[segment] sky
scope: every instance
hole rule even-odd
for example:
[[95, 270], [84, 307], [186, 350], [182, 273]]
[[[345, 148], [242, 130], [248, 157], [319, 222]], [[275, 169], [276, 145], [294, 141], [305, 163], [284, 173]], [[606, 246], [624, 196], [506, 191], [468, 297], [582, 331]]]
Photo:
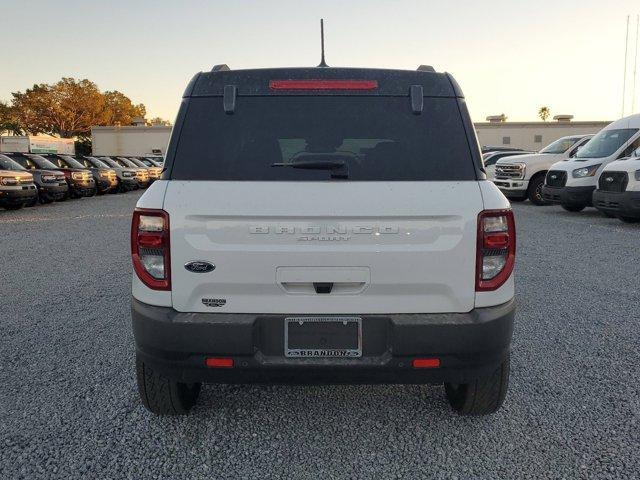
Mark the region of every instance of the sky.
[[[317, 1], [244, 0], [204, 1], [186, 0], [20, 1], [0, 0], [2, 47], [0, 54], [0, 100], [9, 100], [13, 91], [22, 91], [36, 83], [54, 83], [64, 76], [92, 79], [103, 90], [120, 90], [136, 103], [145, 103], [148, 118], [159, 116], [173, 121], [186, 84], [196, 72], [209, 70], [214, 64], [227, 63], [231, 69], [268, 67], [315, 66], [319, 63], [319, 18], [325, 18], [325, 48], [329, 66], [414, 69], [420, 64], [433, 65], [437, 71], [452, 72], [465, 94], [474, 121], [482, 121], [489, 115], [505, 113], [511, 121], [535, 121], [539, 107], [549, 106], [552, 114], [573, 114], [576, 120], [612, 120], [621, 117], [626, 17], [631, 14], [626, 106], [625, 114], [631, 114], [636, 14], [640, 13], [640, 0], [487, 0], [479, 1], [329, 0]], [[640, 75], [638, 71], [635, 111], [640, 113]]]

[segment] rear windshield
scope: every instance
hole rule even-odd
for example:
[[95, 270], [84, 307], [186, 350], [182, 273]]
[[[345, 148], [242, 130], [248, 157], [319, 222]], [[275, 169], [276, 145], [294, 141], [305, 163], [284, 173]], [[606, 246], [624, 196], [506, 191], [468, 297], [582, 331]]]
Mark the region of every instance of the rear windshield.
[[412, 114], [409, 97], [281, 96], [239, 97], [234, 114], [224, 114], [221, 97], [191, 98], [175, 155], [171, 178], [181, 180], [313, 181], [337, 178], [357, 181], [476, 180], [475, 170], [456, 98], [424, 98], [424, 109], [421, 115]]

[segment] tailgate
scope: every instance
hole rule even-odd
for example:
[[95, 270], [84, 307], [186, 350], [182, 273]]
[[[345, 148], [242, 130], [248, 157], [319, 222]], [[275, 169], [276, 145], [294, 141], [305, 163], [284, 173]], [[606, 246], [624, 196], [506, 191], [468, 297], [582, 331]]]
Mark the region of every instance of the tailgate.
[[[164, 205], [170, 217], [171, 240], [172, 301], [175, 309], [182, 312], [276, 313], [324, 314], [469, 312], [474, 306], [474, 286], [477, 216], [482, 209], [482, 199], [477, 182], [277, 182], [175, 181], [168, 182]], [[187, 271], [185, 263], [205, 260], [215, 265], [215, 270], [205, 273]]]

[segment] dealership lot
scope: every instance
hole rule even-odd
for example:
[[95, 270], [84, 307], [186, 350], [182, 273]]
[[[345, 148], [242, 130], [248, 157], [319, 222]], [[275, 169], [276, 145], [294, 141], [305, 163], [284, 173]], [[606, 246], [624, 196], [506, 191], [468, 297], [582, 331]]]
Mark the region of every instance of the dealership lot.
[[133, 339], [128, 322], [131, 272], [128, 235], [131, 212], [140, 192], [0, 212], [2, 308], [0, 388], [0, 478], [195, 478], [499, 478], [503, 477], [594, 478], [628, 478], [640, 475], [640, 350], [638, 346], [639, 263], [636, 256], [640, 227], [609, 219], [590, 208], [576, 215], [555, 207], [514, 204], [518, 229], [517, 299], [518, 309], [512, 359], [512, 380], [506, 403], [496, 415], [482, 418], [461, 418], [450, 411], [440, 386], [206, 386], [200, 403], [188, 418], [159, 418], [147, 413], [139, 402], [135, 384]]

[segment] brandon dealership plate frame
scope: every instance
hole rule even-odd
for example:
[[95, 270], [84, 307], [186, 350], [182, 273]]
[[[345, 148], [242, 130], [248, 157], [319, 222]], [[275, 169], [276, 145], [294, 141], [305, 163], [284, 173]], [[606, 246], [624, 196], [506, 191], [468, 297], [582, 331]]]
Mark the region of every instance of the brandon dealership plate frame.
[[[284, 318], [284, 349], [285, 357], [292, 358], [358, 358], [362, 356], [362, 318], [355, 316], [295, 316]], [[345, 326], [350, 323], [355, 323], [357, 326], [357, 348], [335, 348], [331, 347], [323, 348], [289, 348], [289, 324], [296, 323], [302, 324], [311, 322], [320, 323], [341, 323]]]

